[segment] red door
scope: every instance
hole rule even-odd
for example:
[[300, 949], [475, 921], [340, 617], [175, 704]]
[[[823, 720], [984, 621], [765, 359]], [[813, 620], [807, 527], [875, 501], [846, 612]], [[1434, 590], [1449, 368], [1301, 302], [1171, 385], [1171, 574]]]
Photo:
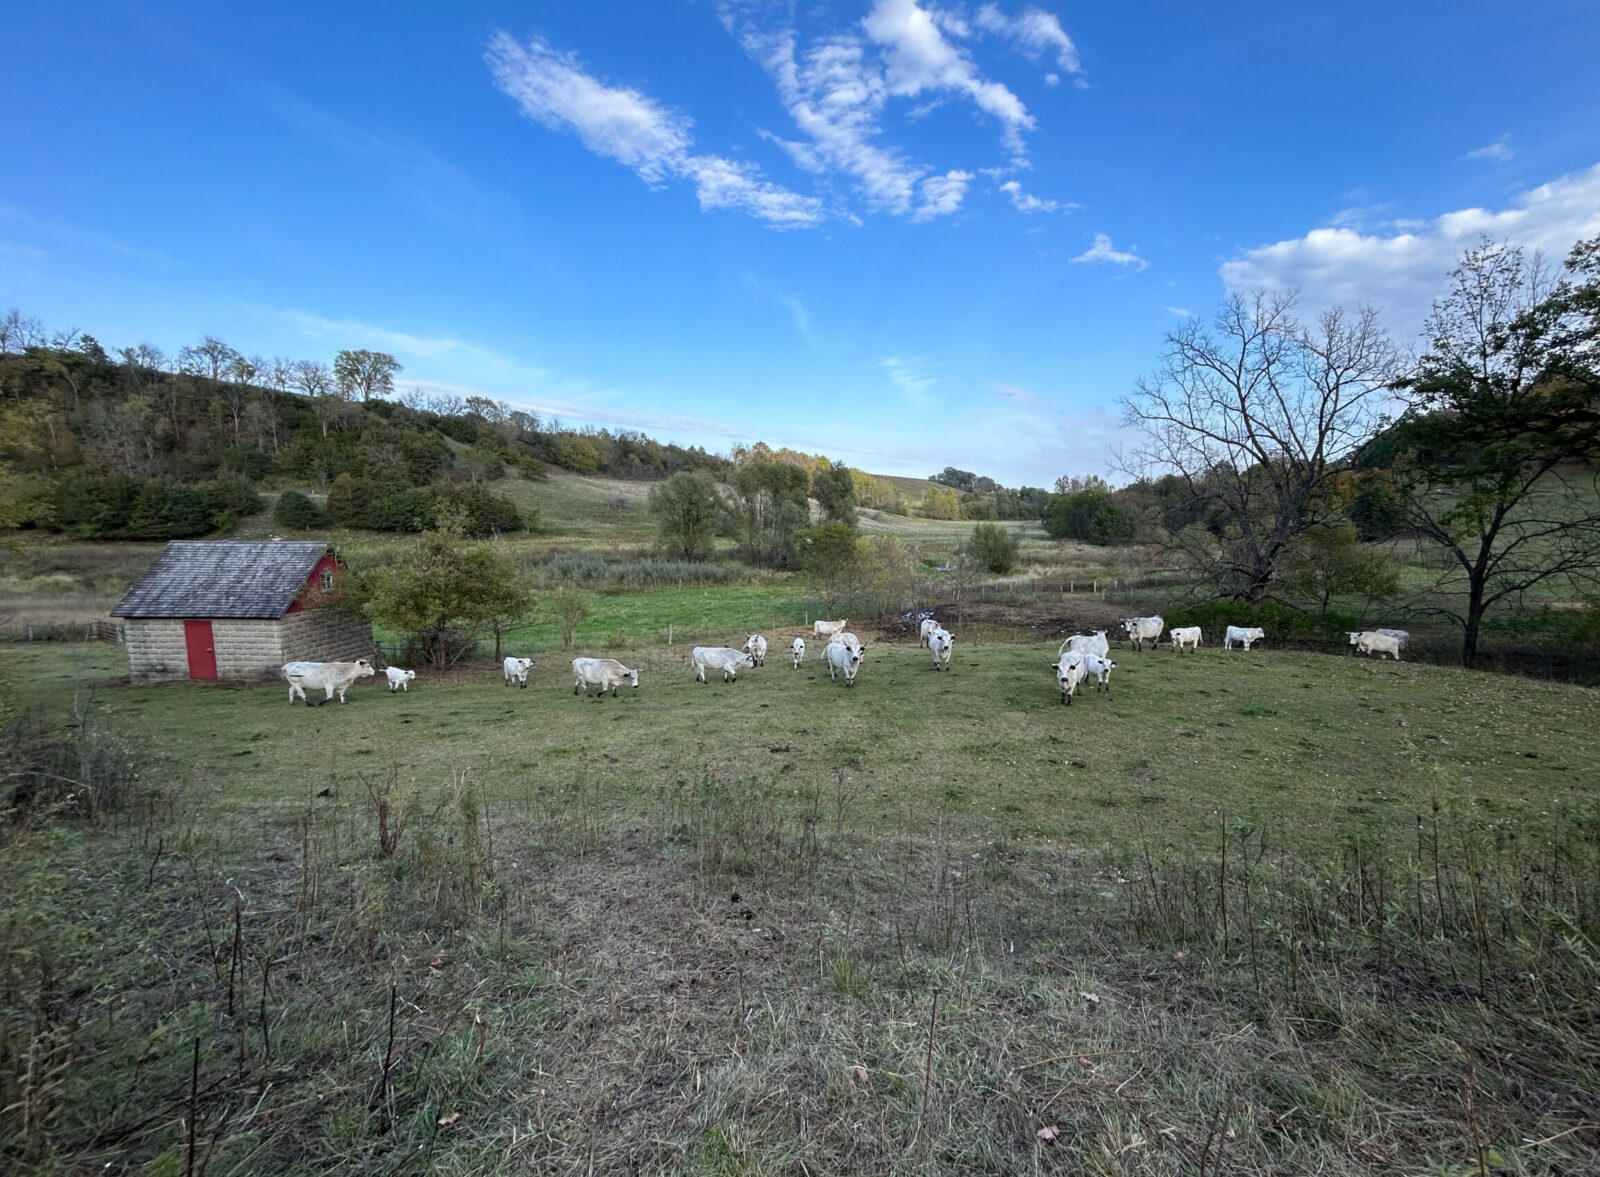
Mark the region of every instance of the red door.
[[213, 642], [212, 623], [208, 620], [185, 620], [184, 629], [190, 679], [217, 679], [217, 665]]

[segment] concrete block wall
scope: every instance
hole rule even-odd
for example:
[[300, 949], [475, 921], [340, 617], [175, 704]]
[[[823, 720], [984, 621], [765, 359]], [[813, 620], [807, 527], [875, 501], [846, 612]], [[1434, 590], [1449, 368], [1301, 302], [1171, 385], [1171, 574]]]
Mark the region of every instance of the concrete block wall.
[[124, 622], [125, 646], [129, 658], [130, 678], [134, 681], [152, 681], [188, 678], [188, 666], [183, 624], [181, 620], [157, 619], [129, 619]]
[[291, 659], [284, 656], [280, 621], [256, 619], [212, 620], [213, 647], [216, 652], [218, 679], [233, 680], [281, 676], [281, 666]]
[[291, 661], [350, 661], [373, 654], [370, 623], [354, 620], [343, 616], [335, 617], [322, 610], [306, 610], [285, 615], [278, 624], [281, 628], [282, 642], [282, 656], [280, 663]]

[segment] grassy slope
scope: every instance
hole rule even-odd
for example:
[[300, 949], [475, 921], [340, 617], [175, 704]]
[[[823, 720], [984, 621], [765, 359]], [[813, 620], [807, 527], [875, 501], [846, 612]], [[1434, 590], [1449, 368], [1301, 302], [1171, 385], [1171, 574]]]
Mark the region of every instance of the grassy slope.
[[350, 705], [289, 709], [282, 685], [127, 687], [116, 646], [30, 646], [7, 651], [6, 662], [43, 706], [63, 710], [76, 682], [95, 684], [94, 704], [202, 775], [228, 805], [297, 804], [307, 783], [398, 764], [403, 780], [427, 787], [468, 766], [502, 797], [577, 773], [603, 782], [615, 818], [623, 822], [644, 793], [664, 781], [705, 776], [780, 782], [804, 796], [846, 765], [871, 791], [861, 819], [880, 834], [941, 819], [970, 836], [1019, 836], [1095, 845], [1146, 836], [1186, 847], [1209, 840], [1219, 812], [1247, 817], [1289, 841], [1318, 840], [1356, 814], [1404, 826], [1436, 796], [1449, 806], [1530, 817], [1583, 797], [1586, 781], [1600, 777], [1600, 704], [1593, 692], [1425, 666], [1289, 653], [1120, 654], [1112, 693], [1059, 706], [1048, 666], [1055, 647], [959, 643], [953, 675], [938, 676], [915, 646], [881, 644], [870, 650], [856, 690], [834, 687], [814, 659], [796, 673], [779, 653], [796, 630], [775, 631], [770, 665], [729, 686], [691, 682], [687, 648], [656, 645], [615, 653], [643, 671], [641, 689], [604, 703], [573, 698], [563, 655], [539, 656], [527, 691], [506, 690], [492, 669], [434, 679], [424, 671], [409, 695], [392, 696], [374, 681], [353, 687]]

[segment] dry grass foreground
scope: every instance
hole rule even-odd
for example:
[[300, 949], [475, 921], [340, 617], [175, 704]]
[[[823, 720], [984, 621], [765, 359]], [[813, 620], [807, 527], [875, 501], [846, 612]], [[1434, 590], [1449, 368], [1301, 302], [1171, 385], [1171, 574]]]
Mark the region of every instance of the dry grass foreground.
[[667, 653], [636, 699], [580, 702], [547, 666], [539, 689], [516, 693], [477, 678], [312, 710], [281, 707], [281, 687], [118, 689], [103, 648], [7, 651], [7, 665], [61, 716], [78, 684], [73, 770], [96, 774], [98, 822], [82, 820], [82, 792], [56, 793], [60, 822], [14, 828], [1, 868], [0, 1157], [38, 1171], [215, 1172], [1130, 1173], [1592, 1173], [1600, 1164], [1596, 1036], [1597, 834], [1593, 694], [1567, 688], [1301, 655], [1125, 660], [1112, 697], [1056, 706], [1038, 648], [994, 645], [937, 677], [910, 650], [876, 650], [853, 693], [776, 664], [728, 688], [672, 681]]

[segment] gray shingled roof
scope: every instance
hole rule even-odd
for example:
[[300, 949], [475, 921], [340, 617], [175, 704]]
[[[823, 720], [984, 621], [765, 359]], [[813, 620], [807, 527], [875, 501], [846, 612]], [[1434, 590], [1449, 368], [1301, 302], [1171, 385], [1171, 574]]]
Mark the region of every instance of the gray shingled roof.
[[168, 545], [110, 613], [124, 618], [279, 618], [285, 614], [330, 546], [324, 542], [173, 541]]

